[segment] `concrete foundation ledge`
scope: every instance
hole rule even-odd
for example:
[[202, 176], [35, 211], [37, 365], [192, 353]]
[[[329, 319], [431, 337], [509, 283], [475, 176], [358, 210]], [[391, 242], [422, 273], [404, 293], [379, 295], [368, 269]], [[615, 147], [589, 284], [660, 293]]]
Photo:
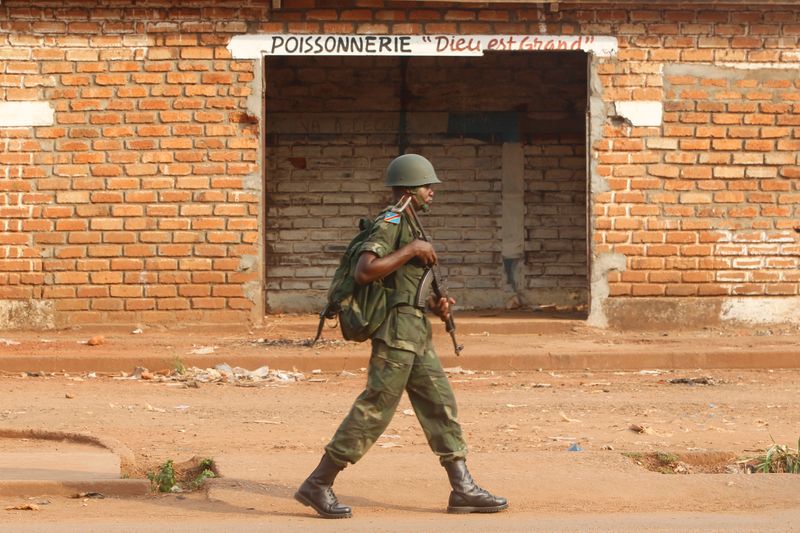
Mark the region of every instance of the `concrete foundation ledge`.
[[29, 428], [21, 429], [0, 427], [0, 438], [19, 439], [32, 439], [56, 441], [68, 441], [80, 444], [87, 444], [105, 448], [117, 456], [120, 462], [120, 472], [123, 476], [133, 474], [135, 467], [135, 457], [132, 451], [118, 440], [106, 437], [100, 437], [85, 433], [45, 430]]
[[787, 325], [800, 327], [800, 297], [775, 296], [777, 297], [707, 297], [679, 298], [657, 297], [651, 298], [617, 297], [609, 298], [603, 302], [603, 310], [609, 328], [630, 331], [642, 330], [715, 327], [743, 325], [748, 326], [770, 326]]
[[53, 301], [49, 300], [8, 300], [2, 299], [0, 302], [0, 330], [26, 329], [27, 328], [44, 330], [55, 328], [55, 314]]
[[98, 493], [106, 497], [131, 497], [146, 496], [150, 494], [151, 486], [149, 480], [131, 479], [119, 479], [117, 480], [84, 480], [74, 481], [52, 480], [0, 480], [0, 497], [30, 497], [47, 495], [52, 496], [76, 497], [82, 493]]

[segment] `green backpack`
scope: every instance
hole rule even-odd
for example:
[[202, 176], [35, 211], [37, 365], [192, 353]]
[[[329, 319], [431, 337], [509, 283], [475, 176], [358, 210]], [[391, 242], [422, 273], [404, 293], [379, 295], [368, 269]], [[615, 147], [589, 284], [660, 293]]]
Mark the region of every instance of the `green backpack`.
[[[367, 340], [386, 319], [388, 309], [387, 300], [388, 290], [380, 279], [366, 285], [360, 285], [355, 282], [354, 275], [360, 254], [358, 252], [362, 244], [369, 236], [377, 220], [362, 218], [359, 222], [359, 231], [347, 247], [334, 274], [328, 293], [326, 307], [319, 313], [320, 319], [316, 337], [309, 343], [312, 347], [321, 336], [325, 320], [337, 318], [344, 339], [359, 342]], [[383, 219], [383, 212], [378, 218]]]

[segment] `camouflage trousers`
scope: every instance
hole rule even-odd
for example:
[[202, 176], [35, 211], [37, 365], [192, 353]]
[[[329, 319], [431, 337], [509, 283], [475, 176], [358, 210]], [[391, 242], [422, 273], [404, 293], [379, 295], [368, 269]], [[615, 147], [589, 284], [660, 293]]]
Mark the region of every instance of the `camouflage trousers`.
[[341, 466], [359, 461], [388, 426], [396, 410], [404, 390], [408, 393], [410, 401], [432, 451], [438, 456], [442, 464], [466, 456], [467, 449], [457, 417], [457, 407], [452, 389], [429, 338], [420, 356], [413, 352], [390, 347], [375, 338], [372, 342], [372, 353], [368, 370], [367, 387], [357, 398], [348, 414], [325, 449], [329, 456]]

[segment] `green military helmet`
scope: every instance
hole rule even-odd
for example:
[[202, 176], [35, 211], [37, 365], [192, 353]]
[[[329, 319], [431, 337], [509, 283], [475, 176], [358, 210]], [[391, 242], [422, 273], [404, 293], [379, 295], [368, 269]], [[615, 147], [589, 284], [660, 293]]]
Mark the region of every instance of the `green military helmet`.
[[391, 187], [406, 187], [413, 188], [432, 184], [441, 183], [436, 174], [433, 166], [431, 162], [423, 156], [416, 154], [404, 154], [392, 160], [387, 169], [385, 185]]

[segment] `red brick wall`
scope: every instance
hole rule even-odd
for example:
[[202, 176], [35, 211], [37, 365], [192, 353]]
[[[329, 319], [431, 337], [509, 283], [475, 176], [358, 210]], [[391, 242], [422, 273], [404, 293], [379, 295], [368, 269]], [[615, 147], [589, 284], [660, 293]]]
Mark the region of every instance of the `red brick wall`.
[[622, 206], [612, 200], [623, 195], [631, 216], [624, 218], [603, 216], [596, 218], [605, 244], [629, 257], [629, 271], [612, 274], [612, 295], [655, 296], [798, 295], [800, 246], [793, 228], [800, 225], [798, 184], [800, 135], [800, 87], [796, 70], [774, 71], [762, 70], [738, 71], [722, 68], [668, 65], [664, 70], [665, 112], [663, 134], [656, 139], [649, 136], [640, 140], [629, 138], [628, 143], [641, 158], [649, 158], [644, 165], [611, 168], [611, 192], [602, 194], [602, 201], [610, 200], [605, 216]]
[[[620, 39], [618, 56], [595, 61], [598, 101], [652, 100], [665, 102], [664, 124], [659, 127], [633, 127], [613, 118], [603, 121], [593, 145], [592, 255], [623, 254], [626, 271], [607, 274], [611, 296], [798, 295], [798, 244], [792, 228], [800, 225], [798, 178], [800, 83], [796, 77], [800, 44], [800, 11], [794, 8], [746, 6], [655, 7], [648, 3], [620, 8], [562, 3], [556, 14], [533, 6], [409, 5], [360, 0], [345, 8], [314, 0], [283, 0], [284, 8], [271, 12], [266, 1], [95, 1], [5, 0], [0, 7], [0, 101], [49, 101], [55, 109], [55, 124], [28, 128], [0, 128], [0, 302], [47, 302], [57, 323], [96, 322], [217, 322], [255, 318], [260, 307], [259, 210], [262, 206], [259, 117], [247, 114], [247, 97], [252, 92], [255, 62], [231, 60], [225, 46], [232, 35], [246, 32], [461, 33], [529, 33], [610, 35]], [[687, 65], [701, 68], [686, 75]]]
[[244, 110], [253, 74], [253, 63], [232, 61], [225, 46], [233, 33], [247, 30], [239, 10], [200, 8], [201, 3], [183, 3], [181, 8], [166, 8], [166, 2], [8, 2], [0, 6], [0, 101], [48, 101], [55, 109], [55, 124], [45, 127], [0, 129], [0, 219], [0, 300], [31, 300], [52, 302], [57, 323], [157, 322], [224, 322], [246, 320], [258, 301], [245, 295], [246, 283], [258, 283], [258, 270], [242, 265], [245, 256], [257, 256], [259, 194], [245, 184], [247, 176], [258, 173], [258, 127]]

